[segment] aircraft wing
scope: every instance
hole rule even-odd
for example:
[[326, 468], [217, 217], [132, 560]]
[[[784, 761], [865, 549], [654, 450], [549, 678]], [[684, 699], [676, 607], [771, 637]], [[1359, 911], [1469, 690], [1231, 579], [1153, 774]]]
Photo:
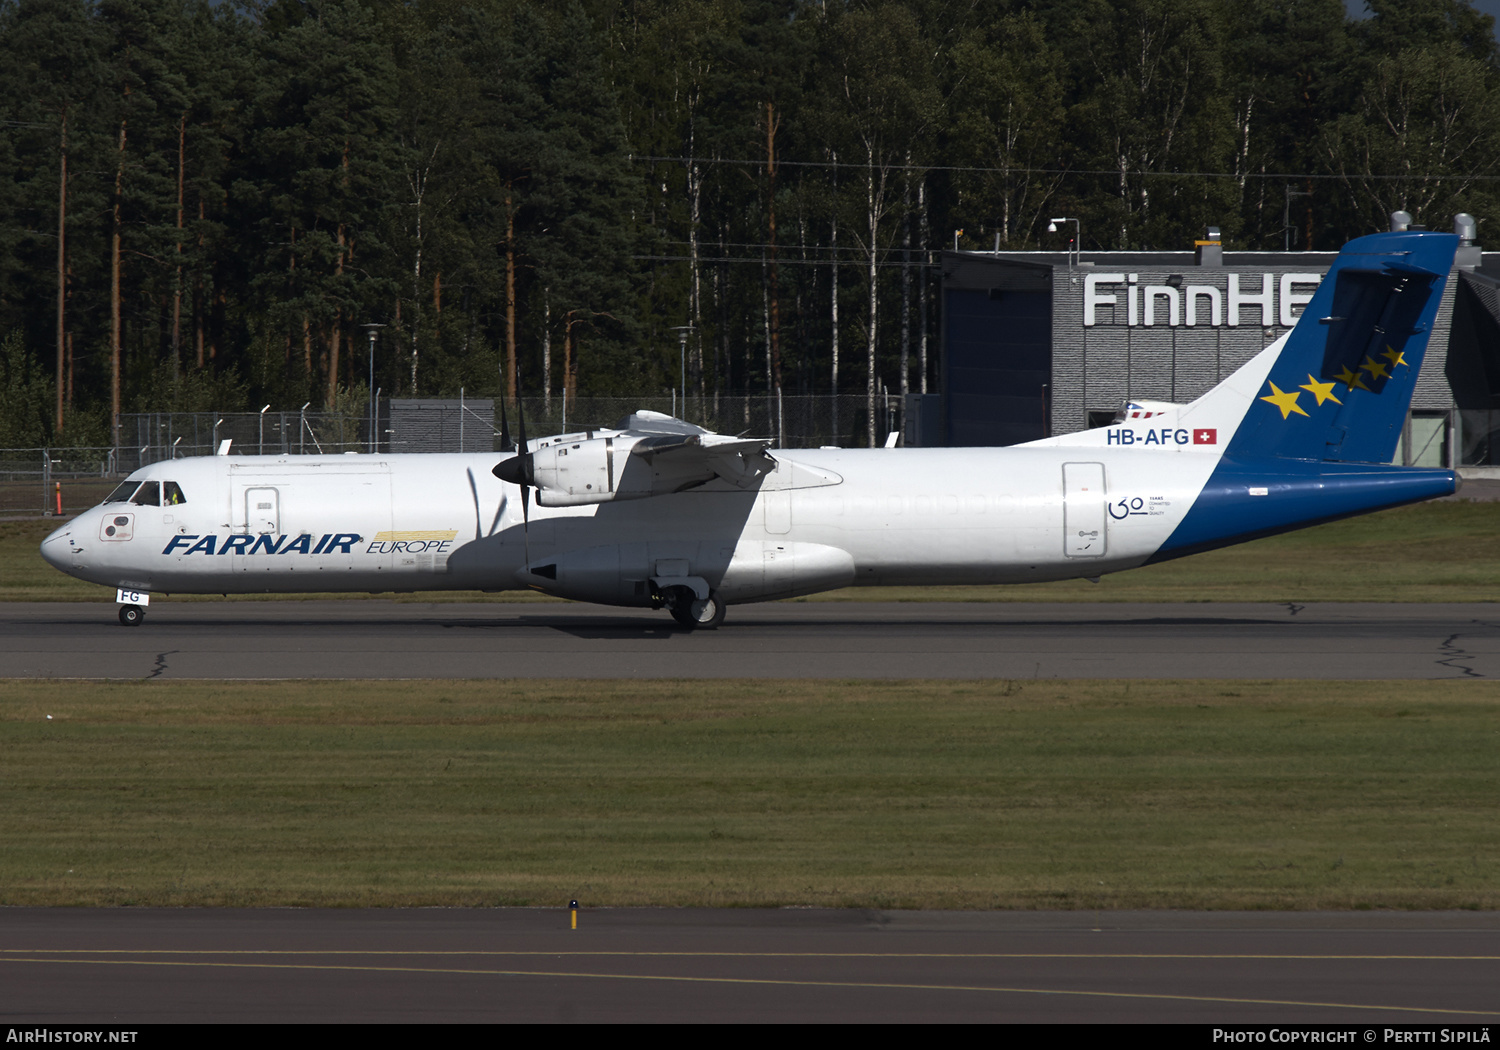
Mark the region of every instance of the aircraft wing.
[[540, 504], [547, 506], [581, 505], [647, 497], [688, 490], [718, 478], [742, 488], [752, 487], [777, 464], [769, 452], [770, 440], [722, 435], [660, 413], [638, 412], [622, 420], [617, 429], [534, 441], [530, 450], [498, 465], [493, 472], [504, 481], [535, 486]]
[[678, 491], [695, 483], [703, 483], [716, 476], [740, 487], [748, 487], [775, 467], [775, 460], [767, 453], [771, 443], [768, 439], [747, 439], [706, 432], [692, 435], [661, 435], [643, 438], [632, 447], [630, 454], [650, 464], [660, 479], [684, 477], [687, 481], [667, 490]]

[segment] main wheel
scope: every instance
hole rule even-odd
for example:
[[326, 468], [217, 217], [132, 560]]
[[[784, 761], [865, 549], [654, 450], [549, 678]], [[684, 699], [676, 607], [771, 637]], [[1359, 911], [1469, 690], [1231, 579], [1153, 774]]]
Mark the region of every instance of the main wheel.
[[684, 587], [678, 590], [678, 598], [670, 606], [671, 615], [681, 625], [690, 630], [713, 630], [722, 624], [726, 613], [726, 607], [716, 590], [710, 590], [708, 598], [704, 600], [697, 599], [690, 589]]
[[123, 605], [119, 611], [119, 619], [122, 625], [129, 626], [137, 626], [142, 622], [145, 610], [141, 606], [131, 605]]

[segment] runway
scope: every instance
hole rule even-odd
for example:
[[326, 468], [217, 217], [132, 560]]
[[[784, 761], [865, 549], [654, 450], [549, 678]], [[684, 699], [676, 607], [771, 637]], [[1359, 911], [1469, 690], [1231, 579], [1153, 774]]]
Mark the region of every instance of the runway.
[[678, 629], [665, 613], [557, 603], [403, 603], [373, 599], [347, 601], [155, 602], [141, 627], [120, 627], [112, 604], [0, 604], [0, 677], [139, 679], [776, 677], [819, 678], [998, 678], [1427, 679], [1500, 677], [1500, 604], [1174, 604], [785, 602], [734, 607], [718, 631], [690, 633]]
[[663, 1021], [1001, 1022], [1170, 1022], [1207, 1024], [1470, 1025], [1500, 1021], [1500, 917], [1487, 914], [1023, 913], [959, 913], [808, 910], [582, 910], [576, 932], [562, 909], [334, 911], [314, 910], [0, 910], [0, 1008], [10, 1026], [217, 1022]]

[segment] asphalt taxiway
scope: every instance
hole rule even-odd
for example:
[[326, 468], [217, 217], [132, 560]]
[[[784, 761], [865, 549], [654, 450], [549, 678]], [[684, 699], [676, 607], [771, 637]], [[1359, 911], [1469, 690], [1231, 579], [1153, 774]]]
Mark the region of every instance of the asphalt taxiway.
[[683, 632], [662, 612], [554, 603], [404, 603], [374, 599], [361, 601], [155, 602], [141, 627], [121, 627], [110, 604], [0, 604], [0, 677], [131, 679], [466, 678], [581, 677], [1008, 678], [1427, 679], [1500, 677], [1500, 604], [1173, 604], [794, 602], [732, 607], [726, 625], [713, 632]]
[[807, 910], [582, 910], [577, 931], [564, 908], [553, 909], [336, 911], [314, 910], [0, 909], [0, 1010], [9, 1026], [199, 1022], [682, 1021], [1019, 1021], [1334, 1024], [1359, 1032], [1376, 1025], [1458, 1026], [1500, 1022], [1500, 916], [1442, 913], [961, 913]]

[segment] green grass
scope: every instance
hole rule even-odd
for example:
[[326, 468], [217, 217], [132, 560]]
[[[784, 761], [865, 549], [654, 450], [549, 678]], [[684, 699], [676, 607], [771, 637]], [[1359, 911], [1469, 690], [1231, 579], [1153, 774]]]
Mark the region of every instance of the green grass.
[[[1098, 584], [1077, 581], [1015, 586], [850, 588], [802, 600], [1011, 601], [1297, 601], [1493, 601], [1500, 597], [1500, 502], [1436, 502], [1383, 512], [1104, 577]], [[51, 521], [0, 522], [0, 601], [110, 600], [110, 590], [75, 580], [47, 566], [37, 551], [41, 540], [56, 524]], [[400, 600], [550, 600], [526, 591], [487, 596], [476, 592], [422, 592]]]
[[1500, 688], [1485, 682], [1317, 683], [1128, 682], [870, 683], [772, 682], [88, 683], [0, 681], [0, 905], [507, 905], [806, 905], [905, 908], [1500, 908], [1500, 842], [1493, 801], [1500, 796]]

